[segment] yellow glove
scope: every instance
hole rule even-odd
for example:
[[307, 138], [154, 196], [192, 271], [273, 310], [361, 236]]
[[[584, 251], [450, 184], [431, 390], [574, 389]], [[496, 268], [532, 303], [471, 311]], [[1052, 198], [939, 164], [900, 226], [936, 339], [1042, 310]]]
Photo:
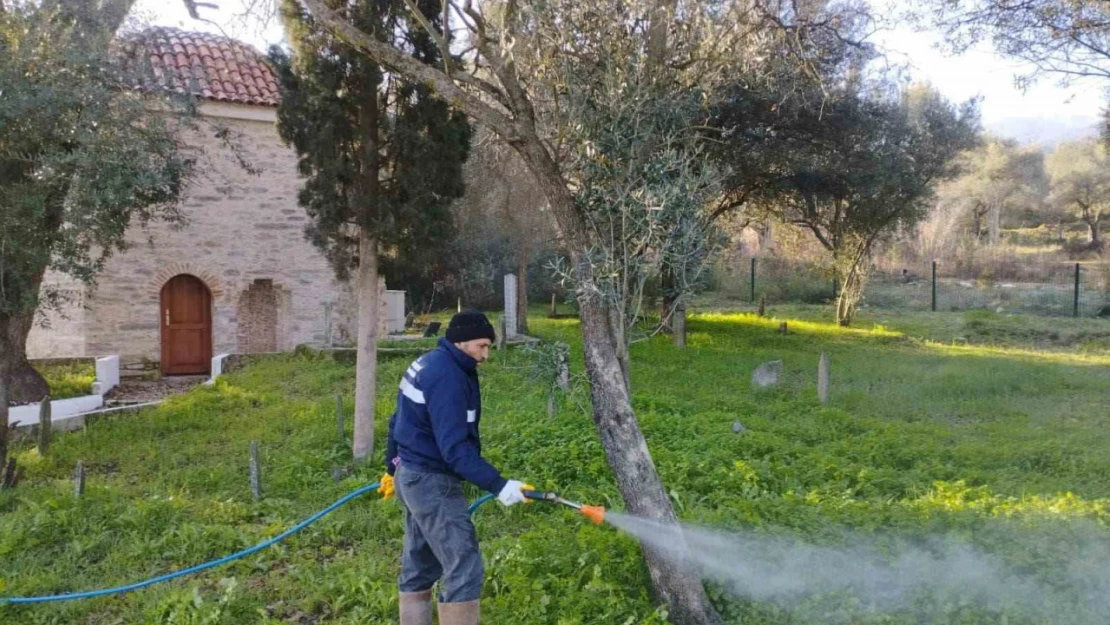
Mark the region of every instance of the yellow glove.
[[[530, 491], [535, 490], [535, 487], [529, 484], [524, 484], [521, 489], [523, 491]], [[532, 499], [525, 497], [524, 501], [527, 505], [533, 503]]]
[[379, 492], [383, 500], [388, 500], [394, 497], [395, 493], [394, 478], [393, 476], [386, 473], [380, 480]]

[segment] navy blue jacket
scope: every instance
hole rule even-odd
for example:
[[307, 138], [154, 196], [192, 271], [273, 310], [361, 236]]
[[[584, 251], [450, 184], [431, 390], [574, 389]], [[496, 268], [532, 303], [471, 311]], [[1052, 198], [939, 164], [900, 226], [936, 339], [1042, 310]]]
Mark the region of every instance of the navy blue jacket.
[[397, 400], [397, 410], [390, 419], [386, 458], [387, 471], [392, 475], [397, 462], [424, 471], [450, 474], [470, 482], [489, 492], [499, 493], [507, 482], [494, 467], [482, 458], [479, 430], [481, 403], [476, 361], [444, 338], [440, 338], [436, 349], [420, 357], [410, 365], [401, 382]]

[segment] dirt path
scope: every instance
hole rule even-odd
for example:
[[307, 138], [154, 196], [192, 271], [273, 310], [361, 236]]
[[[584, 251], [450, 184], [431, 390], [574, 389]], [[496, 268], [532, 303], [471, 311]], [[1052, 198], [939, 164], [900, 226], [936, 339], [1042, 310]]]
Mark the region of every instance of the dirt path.
[[106, 406], [122, 405], [134, 403], [143, 403], [161, 400], [176, 394], [184, 393], [206, 381], [207, 376], [167, 376], [156, 380], [123, 379], [120, 384], [105, 396]]

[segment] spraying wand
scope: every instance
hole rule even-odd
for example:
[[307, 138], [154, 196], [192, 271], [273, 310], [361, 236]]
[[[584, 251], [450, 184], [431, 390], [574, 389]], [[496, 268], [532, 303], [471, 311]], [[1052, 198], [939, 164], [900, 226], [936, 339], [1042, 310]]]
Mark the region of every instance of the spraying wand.
[[585, 516], [594, 523], [599, 525], [604, 521], [606, 511], [604, 507], [586, 505], [568, 500], [563, 498], [554, 492], [548, 492], [532, 490], [524, 490], [522, 495], [531, 500], [544, 501], [567, 506], [576, 510]]

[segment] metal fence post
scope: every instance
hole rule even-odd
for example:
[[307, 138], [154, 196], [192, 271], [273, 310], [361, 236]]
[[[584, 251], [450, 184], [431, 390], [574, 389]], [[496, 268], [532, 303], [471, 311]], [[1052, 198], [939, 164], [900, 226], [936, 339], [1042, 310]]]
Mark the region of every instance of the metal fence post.
[[1075, 266], [1074, 287], [1073, 302], [1073, 317], [1079, 317], [1079, 301], [1080, 289], [1081, 273], [1080, 275], [1081, 268], [1080, 263], [1076, 263]]
[[750, 300], [753, 304], [755, 301], [756, 270], [757, 260], [754, 256], [751, 258], [750, 279]]
[[934, 313], [937, 309], [937, 260], [932, 261], [931, 280], [931, 309]]

